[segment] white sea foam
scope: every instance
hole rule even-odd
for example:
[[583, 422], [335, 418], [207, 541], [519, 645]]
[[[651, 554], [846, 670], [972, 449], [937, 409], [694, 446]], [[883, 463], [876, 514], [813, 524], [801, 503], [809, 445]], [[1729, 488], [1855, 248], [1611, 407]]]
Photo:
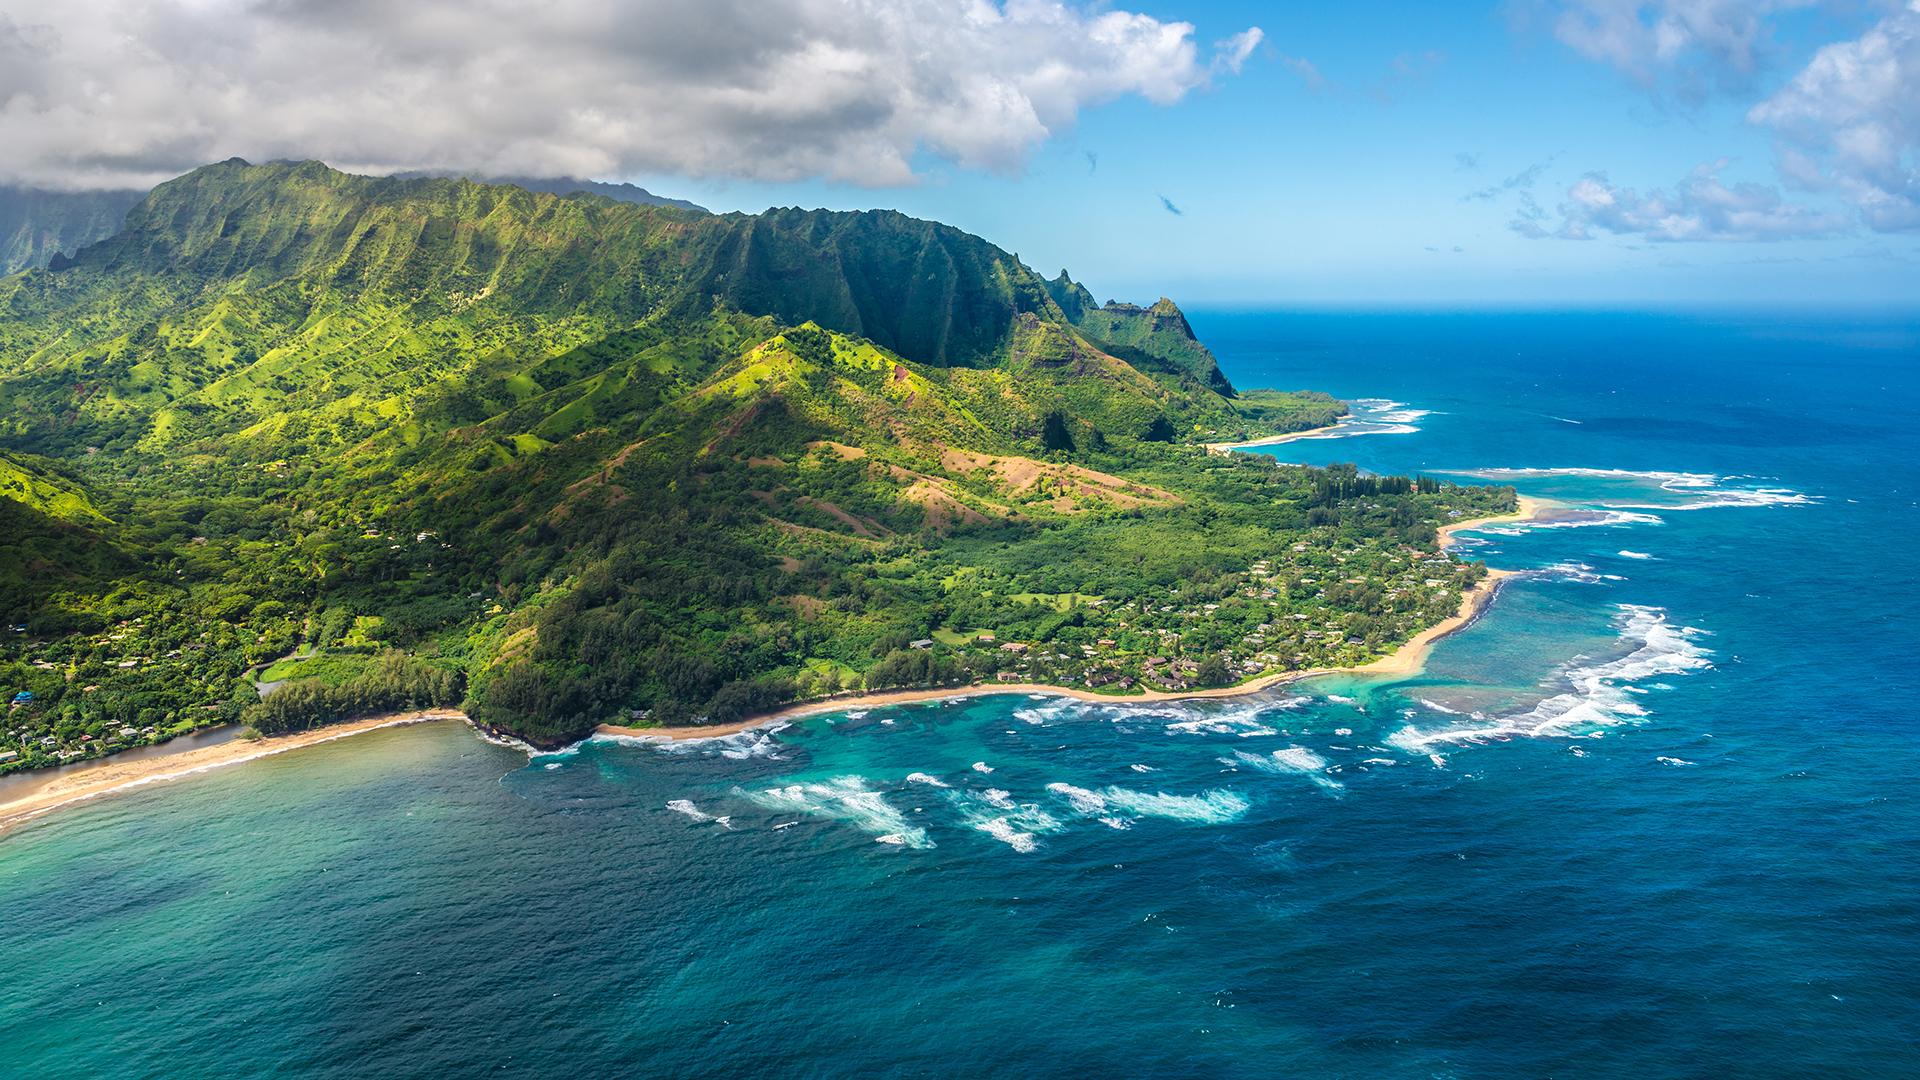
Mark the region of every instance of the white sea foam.
[[1671, 766], [1691, 766], [1695, 764], [1694, 762], [1669, 756], [1660, 756], [1655, 759], [1664, 764]]
[[1552, 575], [1558, 580], [1589, 584], [1597, 584], [1610, 581], [1622, 581], [1627, 579], [1620, 575], [1601, 573], [1595, 567], [1584, 563], [1568, 561], [1543, 567], [1533, 573]]
[[1473, 722], [1427, 731], [1410, 724], [1386, 740], [1402, 750], [1425, 752], [1434, 745], [1478, 742], [1493, 739], [1581, 734], [1591, 729], [1633, 722], [1647, 713], [1629, 689], [1630, 684], [1653, 676], [1683, 674], [1711, 668], [1710, 652], [1695, 642], [1705, 631], [1671, 624], [1664, 609], [1622, 603], [1617, 620], [1621, 643], [1631, 648], [1616, 659], [1600, 663], [1575, 661], [1559, 674], [1568, 689], [1546, 698], [1525, 712], [1485, 720], [1477, 715]]
[[1496, 527], [1476, 530], [1487, 534], [1516, 537], [1535, 531], [1595, 527], [1620, 527], [1638, 525], [1662, 525], [1665, 521], [1656, 515], [1625, 509], [1612, 508], [1599, 510], [1583, 510], [1571, 515], [1540, 520], [1527, 520], [1509, 523]]
[[1155, 771], [1154, 767], [1137, 763], [1130, 766], [1133, 771], [1143, 773]]
[[910, 825], [905, 817], [860, 776], [841, 776], [822, 782], [796, 784], [753, 791], [740, 791], [741, 795], [768, 809], [842, 822], [873, 836], [875, 841], [917, 848], [934, 847], [925, 830]]
[[1232, 756], [1218, 759], [1224, 764], [1232, 766], [1243, 766], [1274, 775], [1304, 776], [1329, 791], [1341, 791], [1344, 785], [1325, 774], [1330, 766], [1324, 757], [1308, 749], [1294, 745], [1264, 756], [1235, 750]]
[[1308, 749], [1296, 745], [1279, 750], [1273, 751], [1271, 755], [1272, 760], [1287, 768], [1297, 771], [1315, 771], [1325, 769], [1328, 764], [1326, 760]]
[[1412, 408], [1407, 403], [1379, 398], [1364, 398], [1349, 401], [1350, 411], [1329, 430], [1310, 435], [1298, 436], [1303, 440], [1321, 440], [1347, 438], [1366, 435], [1411, 434], [1420, 431], [1419, 422], [1431, 414], [1431, 410]]
[[713, 816], [702, 811], [690, 800], [684, 799], [674, 799], [666, 803], [666, 808], [682, 814], [697, 822], [705, 823], [714, 820]]
[[971, 765], [972, 770], [984, 774], [990, 774], [995, 770], [983, 761], [976, 761]]
[[1273, 712], [1297, 709], [1311, 699], [1297, 696], [1279, 700], [1231, 705], [1212, 703], [1201, 705], [1177, 703], [1155, 707], [1129, 707], [1122, 718], [1164, 718], [1171, 721], [1164, 726], [1167, 734], [1213, 734], [1255, 737], [1274, 735], [1278, 733], [1267, 721]]
[[1061, 782], [1047, 784], [1047, 790], [1067, 800], [1076, 812], [1089, 816], [1101, 813], [1106, 809], [1106, 802], [1103, 796], [1096, 792]]
[[1019, 853], [1030, 853], [1038, 848], [1038, 836], [1060, 832], [1063, 827], [1060, 821], [1035, 804], [1015, 802], [1007, 792], [995, 788], [982, 792], [955, 790], [947, 794], [966, 825], [1007, 844]]
[[778, 758], [781, 745], [772, 737], [790, 725], [783, 723], [769, 728], [747, 730], [723, 736], [688, 738], [675, 738], [668, 736], [593, 735], [587, 741], [646, 747], [666, 754], [694, 754], [715, 753], [733, 760], [746, 760], [756, 758]]
[[974, 827], [1009, 845], [1017, 852], [1030, 853], [1037, 848], [1037, 840], [1032, 833], [1019, 831], [1003, 817], [985, 820]]
[[1617, 552], [1618, 556], [1625, 558], [1637, 560], [1652, 560], [1656, 557], [1648, 553], [1638, 552], [1624, 549]]
[[908, 774], [904, 779], [908, 782], [922, 784], [938, 788], [946, 788], [950, 786], [936, 777], [926, 773], [917, 771]]
[[1602, 506], [1619, 510], [1690, 511], [1728, 507], [1756, 507], [1780, 505], [1803, 505], [1817, 501], [1817, 497], [1783, 487], [1771, 486], [1742, 486], [1736, 482], [1755, 478], [1672, 471], [1576, 468], [1499, 468], [1464, 471], [1458, 474], [1494, 479], [1517, 477], [1579, 477], [1644, 480], [1668, 492], [1689, 496], [1686, 502], [1674, 503], [1604, 501]]
[[1246, 799], [1234, 792], [1216, 789], [1196, 795], [1175, 795], [1162, 792], [1150, 793], [1114, 786], [1095, 791], [1063, 783], [1051, 783], [1046, 789], [1066, 801], [1075, 812], [1085, 817], [1095, 817], [1112, 828], [1126, 828], [1133, 819], [1151, 817], [1196, 824], [1215, 824], [1233, 821], [1244, 815], [1249, 806]]
[[1194, 824], [1215, 824], [1231, 822], [1243, 817], [1250, 805], [1245, 797], [1231, 791], [1216, 789], [1196, 795], [1175, 795], [1162, 792], [1148, 793], [1117, 787], [1107, 787], [1102, 793], [1109, 807], [1118, 812], [1115, 816], [1136, 818], [1153, 817]]
[[780, 744], [773, 738], [771, 731], [748, 731], [719, 740], [718, 745], [721, 756], [734, 760], [777, 757]]

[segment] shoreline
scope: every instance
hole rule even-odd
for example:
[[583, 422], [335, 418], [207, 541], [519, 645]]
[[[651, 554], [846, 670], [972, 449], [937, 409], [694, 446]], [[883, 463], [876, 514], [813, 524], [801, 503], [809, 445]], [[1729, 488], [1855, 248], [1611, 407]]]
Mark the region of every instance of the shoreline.
[[1302, 439], [1320, 437], [1341, 427], [1347, 417], [1342, 417], [1340, 421], [1330, 424], [1294, 432], [1285, 433], [1249, 441], [1240, 441], [1209, 443], [1201, 444], [1210, 453], [1228, 454], [1239, 450], [1259, 447], [1279, 445]]
[[[649, 728], [604, 724], [596, 726], [594, 735], [630, 738], [694, 739], [723, 737], [806, 716], [940, 700], [1008, 694], [1044, 694], [1095, 703], [1128, 704], [1246, 696], [1305, 679], [1344, 674], [1406, 677], [1422, 672], [1428, 654], [1439, 641], [1469, 625], [1485, 612], [1502, 584], [1520, 572], [1488, 568], [1487, 576], [1464, 594], [1456, 614], [1421, 631], [1391, 653], [1361, 666], [1334, 668], [1320, 668], [1274, 673], [1228, 687], [1182, 691], [1151, 691], [1130, 695], [1101, 694], [1084, 689], [1035, 683], [999, 683], [865, 693], [797, 703], [736, 722], [695, 727]], [[1553, 504], [1521, 495], [1514, 512], [1454, 522], [1440, 528], [1438, 547], [1444, 552], [1454, 541], [1455, 534], [1494, 524], [1529, 520]]]
[[[1501, 585], [1519, 572], [1489, 569], [1486, 577], [1464, 594], [1456, 614], [1418, 633], [1388, 655], [1359, 666], [1278, 672], [1231, 686], [1189, 691], [1152, 691], [1124, 696], [1040, 683], [994, 683], [935, 689], [914, 689], [861, 694], [797, 703], [733, 723], [647, 728], [602, 724], [591, 735], [676, 741], [724, 737], [805, 716], [923, 702], [996, 695], [1041, 695], [1117, 705], [1247, 696], [1299, 681], [1333, 675], [1378, 675], [1402, 678], [1420, 673], [1434, 644], [1471, 624], [1486, 611]], [[439, 721], [473, 722], [459, 709], [436, 709], [374, 716], [281, 736], [224, 742], [171, 755], [120, 761], [108, 757], [85, 771], [52, 775], [44, 785], [0, 802], [0, 835], [60, 808], [149, 784], [173, 781], [220, 768], [392, 727]], [[1458, 533], [1489, 525], [1530, 519], [1553, 504], [1521, 495], [1516, 512], [1456, 522], [1440, 528], [1438, 545], [1443, 552]], [[474, 727], [481, 738], [502, 741]], [[515, 742], [532, 755], [541, 751]]]
[[46, 784], [0, 803], [0, 835], [57, 809], [132, 788], [175, 780], [220, 768], [386, 728], [446, 720], [467, 720], [459, 710], [427, 710], [416, 712], [380, 715], [285, 735], [249, 740], [238, 739], [166, 756], [124, 761], [102, 758], [95, 768], [50, 777]]
[[1457, 533], [1476, 530], [1492, 525], [1507, 524], [1533, 520], [1541, 516], [1543, 512], [1553, 509], [1559, 505], [1548, 500], [1522, 495], [1516, 495], [1517, 509], [1509, 513], [1465, 520], [1441, 526], [1438, 530], [1438, 547], [1443, 552], [1453, 545]]

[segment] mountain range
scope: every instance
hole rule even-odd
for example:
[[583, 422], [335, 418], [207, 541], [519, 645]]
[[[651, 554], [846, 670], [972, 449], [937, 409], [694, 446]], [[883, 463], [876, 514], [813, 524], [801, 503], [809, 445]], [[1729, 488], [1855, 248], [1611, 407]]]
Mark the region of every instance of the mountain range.
[[[1504, 493], [1288, 468], [1193, 446], [1331, 423], [1345, 408], [1321, 393], [1237, 393], [1174, 303], [1100, 305], [1064, 272], [1049, 281], [983, 238], [890, 211], [733, 214], [451, 178], [349, 176], [319, 163], [230, 160], [158, 186], [104, 239], [0, 282], [0, 513], [7, 517], [0, 605], [26, 642], [6, 658], [60, 747], [93, 730], [155, 735], [239, 715], [270, 731], [366, 709], [463, 701], [476, 720], [537, 741], [563, 741], [620, 716], [670, 723], [727, 716], [849, 687], [952, 682], [997, 675], [1127, 683], [1165, 639], [1142, 639], [1123, 613], [1160, 598], [1193, 613], [1192, 660], [1256, 664], [1230, 615], [1252, 564], [1301, 563], [1308, 536], [1385, 574], [1411, 575], [1440, 515], [1503, 504]], [[1416, 602], [1378, 588], [1311, 600], [1355, 621], [1334, 660], [1384, 649], [1458, 603], [1444, 587]], [[1329, 659], [1300, 638], [1301, 652], [1257, 661], [1261, 668]]]

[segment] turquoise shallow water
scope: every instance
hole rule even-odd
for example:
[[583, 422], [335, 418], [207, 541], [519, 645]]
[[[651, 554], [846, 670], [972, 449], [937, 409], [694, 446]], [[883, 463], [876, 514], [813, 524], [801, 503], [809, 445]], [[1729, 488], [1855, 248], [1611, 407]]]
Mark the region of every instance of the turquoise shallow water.
[[1393, 685], [1332, 678], [1253, 699], [1144, 709], [1003, 696], [807, 720], [780, 732], [669, 749], [604, 742], [530, 762], [450, 724], [382, 732], [76, 808], [0, 840], [0, 895], [8, 952], [0, 993], [0, 1074], [25, 1076], [882, 1075], [1865, 1077], [1920, 1073], [1920, 808], [1915, 799], [1920, 516], [1910, 469], [1920, 454], [1920, 325], [1891, 318], [1203, 313], [1194, 320], [1239, 385], [1315, 386], [1369, 401], [1342, 436], [1272, 448], [1287, 461], [1351, 460], [1376, 471], [1485, 471], [1581, 510], [1546, 528], [1483, 531], [1472, 550], [1516, 577], [1485, 618], [1439, 645], [1427, 675]]

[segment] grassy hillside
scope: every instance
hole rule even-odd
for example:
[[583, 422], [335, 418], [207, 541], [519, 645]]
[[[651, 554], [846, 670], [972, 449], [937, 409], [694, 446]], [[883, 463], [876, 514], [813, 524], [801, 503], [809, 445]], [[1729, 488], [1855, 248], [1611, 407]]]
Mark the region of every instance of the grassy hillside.
[[[1322, 395], [1263, 397], [1260, 415], [1243, 411], [1178, 312], [1070, 314], [1043, 279], [986, 240], [889, 212], [720, 215], [455, 180], [354, 178], [314, 163], [259, 165], [213, 165], [156, 189], [116, 235], [60, 266], [0, 280], [0, 500], [29, 572], [8, 580], [0, 615], [27, 628], [0, 647], [0, 690], [34, 694], [1, 741], [33, 765], [239, 716], [272, 731], [380, 708], [463, 701], [480, 720], [543, 742], [570, 739], [609, 719], [712, 720], [839, 689], [1020, 677], [1128, 688], [1236, 681], [1258, 671], [1370, 658], [1452, 609], [1479, 571], [1431, 552], [1439, 520], [1510, 505], [1510, 494], [1208, 456], [1192, 443], [1324, 424], [1341, 407]], [[262, 700], [249, 672], [279, 687]]]

